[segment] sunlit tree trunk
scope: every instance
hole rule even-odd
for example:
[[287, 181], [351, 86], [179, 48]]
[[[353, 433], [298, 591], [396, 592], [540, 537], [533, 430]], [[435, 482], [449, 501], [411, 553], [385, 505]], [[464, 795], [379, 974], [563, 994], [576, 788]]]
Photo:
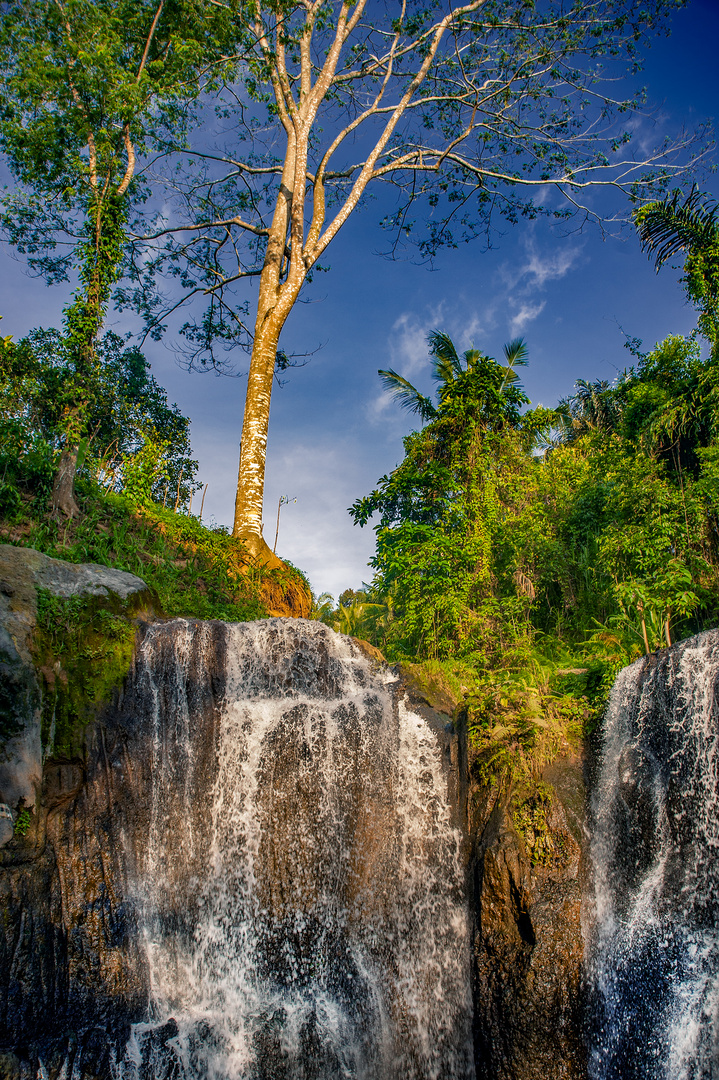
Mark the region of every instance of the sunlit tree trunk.
[[[300, 78], [294, 89], [288, 74], [283, 35], [278, 34], [272, 47], [258, 12], [254, 31], [269, 67], [277, 111], [287, 139], [285, 158], [262, 270], [242, 435], [233, 535], [244, 540], [251, 553], [260, 561], [272, 565], [280, 562], [262, 538], [262, 508], [267, 436], [273, 378], [280, 332], [297, 298], [308, 272], [357, 206], [400, 119], [429, 70], [445, 31], [458, 17], [480, 8], [486, 0], [475, 0], [444, 15], [434, 27], [423, 45], [422, 59], [396, 104], [386, 109], [382, 129], [335, 216], [326, 228], [325, 177], [333, 152], [360, 122], [356, 117], [332, 141], [313, 176], [308, 173], [308, 147], [319, 108], [332, 86], [341, 52], [364, 13], [366, 0], [357, 0], [352, 12], [352, 0], [343, 0], [321, 70], [316, 75], [311, 46], [315, 23], [320, 11], [320, 0], [307, 3], [304, 30], [299, 36]], [[386, 79], [379, 80], [375, 99], [367, 105], [365, 116], [373, 115], [380, 107], [401, 32], [398, 23], [391, 41]], [[304, 208], [311, 197], [311, 221], [306, 220]]]
[[271, 398], [279, 338], [287, 317], [295, 302], [303, 280], [286, 282], [276, 290], [273, 286], [272, 273], [262, 274], [259, 302], [244, 411], [233, 535], [243, 540], [253, 556], [265, 564], [279, 565], [280, 561], [273, 553], [263, 538], [263, 499], [267, 443]]
[[281, 184], [270, 230], [260, 282], [257, 312], [243, 422], [233, 536], [242, 539], [254, 558], [267, 566], [283, 565], [262, 537], [264, 480], [271, 397], [280, 334], [298, 296], [306, 275], [303, 253], [304, 210], [308, 128], [297, 133], [297, 126], [285, 112], [284, 120], [287, 143]]

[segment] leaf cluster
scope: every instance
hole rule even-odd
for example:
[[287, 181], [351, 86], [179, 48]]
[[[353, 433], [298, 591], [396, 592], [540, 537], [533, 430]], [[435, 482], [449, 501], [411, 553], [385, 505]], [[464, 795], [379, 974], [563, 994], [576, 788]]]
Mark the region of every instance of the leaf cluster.
[[[137, 347], [126, 348], [118, 336], [108, 332], [97, 347], [97, 364], [84, 380], [85, 430], [79, 462], [80, 481], [98, 483], [107, 490], [125, 491], [141, 501], [151, 498], [161, 501], [167, 492], [184, 507], [194, 486], [197, 463], [192, 457], [188, 420], [175, 405], [168, 405], [166, 394], [150, 373], [148, 362]], [[0, 342], [0, 508], [8, 516], [21, 512], [24, 498], [36, 499], [38, 507], [43, 507], [51, 489], [55, 463], [67, 433], [66, 417], [79, 398], [73, 340], [55, 330], [37, 330], [15, 345], [12, 341]], [[151, 459], [155, 464], [154, 471], [146, 472]]]
[[237, 44], [236, 6], [205, 3], [200, 0], [62, 0], [8, 0], [3, 4], [0, 34], [0, 148], [18, 187], [5, 193], [0, 212], [0, 227], [37, 272], [55, 281], [66, 280], [71, 267], [82, 265], [82, 246], [93, 232], [88, 217], [106, 195], [125, 195], [127, 181], [134, 181], [133, 198], [138, 202], [147, 197], [147, 182], [135, 176], [134, 161], [151, 151], [154, 155], [184, 144], [193, 121], [193, 105], [202, 89], [234, 62]]

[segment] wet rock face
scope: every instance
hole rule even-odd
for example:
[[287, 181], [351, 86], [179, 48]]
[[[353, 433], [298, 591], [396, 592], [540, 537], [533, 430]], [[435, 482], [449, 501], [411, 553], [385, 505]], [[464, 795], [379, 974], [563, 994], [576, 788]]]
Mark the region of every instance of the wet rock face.
[[[586, 1049], [584, 1043], [583, 939], [581, 925], [581, 849], [585, 794], [581, 760], [570, 758], [556, 762], [544, 774], [546, 797], [549, 801], [546, 819], [549, 854], [533, 867], [530, 846], [515, 826], [510, 808], [501, 801], [472, 821], [476, 847], [473, 862], [475, 930], [473, 944], [476, 1069], [479, 1080], [579, 1080], [586, 1075]], [[470, 806], [483, 806], [483, 794], [470, 787]]]
[[[40, 801], [32, 830], [0, 855], [0, 906], [4, 914], [0, 940], [0, 1079], [21, 1080], [36, 1076], [41, 1064], [49, 1077], [57, 1076], [62, 1066], [79, 1080], [110, 1079], [112, 1058], [128, 1039], [131, 1023], [143, 1016], [148, 996], [146, 961], [138, 939], [138, 916], [129, 883], [143, 854], [149, 826], [150, 748], [153, 733], [148, 722], [154, 707], [150, 686], [131, 676], [124, 697], [89, 730], [84, 760], [46, 762]], [[217, 668], [207, 671], [205, 654], [192, 649], [186, 658], [188, 694], [193, 698], [202, 769], [213, 752], [217, 702], [221, 696], [224, 638], [221, 624], [209, 624]], [[177, 820], [172, 827], [184, 828], [188, 823]]]
[[0, 855], [0, 902], [6, 914], [0, 933], [0, 1080], [58, 1079], [111, 1080], [121, 1074], [155, 1080], [246, 1074], [260, 1080], [297, 1077], [332, 1080], [348, 1071], [364, 1080], [470, 1079], [472, 1072], [469, 930], [456, 793], [461, 789], [458, 739], [444, 719], [408, 696], [393, 675], [320, 625], [280, 621], [234, 626], [178, 620], [141, 630], [134, 666], [121, 699], [88, 729], [84, 758], [46, 762], [38, 821], [22, 842]]

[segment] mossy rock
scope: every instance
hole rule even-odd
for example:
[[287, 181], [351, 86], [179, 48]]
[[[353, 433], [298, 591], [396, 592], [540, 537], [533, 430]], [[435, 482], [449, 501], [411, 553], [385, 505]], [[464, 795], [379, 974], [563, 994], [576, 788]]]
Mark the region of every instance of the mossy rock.
[[69, 564], [28, 548], [0, 544], [0, 802], [10, 809], [17, 824], [20, 815], [36, 806], [42, 778], [43, 761], [52, 756], [69, 759], [82, 756], [86, 728], [122, 684], [132, 661], [137, 618], [157, 614], [157, 606], [145, 582], [135, 575], [94, 564]]
[[46, 590], [38, 590], [38, 615], [33, 647], [42, 689], [42, 742], [45, 756], [72, 758], [81, 753], [85, 729], [122, 685], [132, 662], [136, 630], [131, 611], [118, 610], [118, 599], [115, 595], [108, 604], [103, 598], [82, 596], [58, 597]]
[[407, 662], [401, 662], [396, 667], [404, 679], [410, 691], [427, 702], [434, 711], [453, 717], [461, 700], [451, 686], [445, 674], [440, 670], [430, 670], [428, 664], [418, 664]]

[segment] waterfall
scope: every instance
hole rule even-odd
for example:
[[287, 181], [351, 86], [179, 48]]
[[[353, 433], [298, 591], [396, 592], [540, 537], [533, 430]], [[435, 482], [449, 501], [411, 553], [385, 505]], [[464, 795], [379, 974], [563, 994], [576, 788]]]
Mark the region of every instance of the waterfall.
[[719, 1078], [719, 631], [709, 631], [656, 656], [643, 659], [620, 673], [613, 689], [606, 718], [599, 772], [592, 805], [593, 831], [591, 847], [594, 881], [594, 929], [589, 961], [595, 1012], [590, 1050], [590, 1076], [595, 1080], [711, 1080]]
[[[315, 622], [276, 619], [246, 624], [203, 624], [180, 620], [150, 626], [140, 649], [136, 679], [152, 705], [149, 732], [151, 791], [131, 888], [143, 945], [150, 997], [147, 1018], [135, 1024], [116, 1073], [120, 1080], [466, 1080], [474, 1076], [471, 1040], [470, 944], [461, 833], [453, 821], [441, 744], [430, 722], [411, 708], [391, 671], [366, 658], [355, 644]], [[225, 655], [217, 657], [218, 633]]]

